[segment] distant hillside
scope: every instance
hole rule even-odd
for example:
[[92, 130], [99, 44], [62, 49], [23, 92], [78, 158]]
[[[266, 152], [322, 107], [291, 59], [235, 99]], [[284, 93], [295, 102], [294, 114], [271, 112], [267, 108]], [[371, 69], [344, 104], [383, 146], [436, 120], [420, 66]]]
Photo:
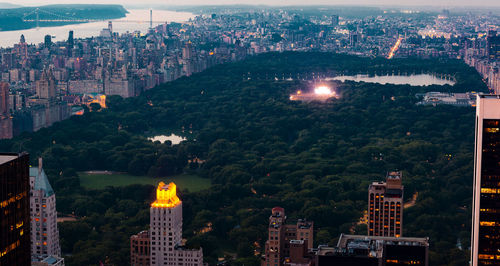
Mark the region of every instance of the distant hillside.
[[[33, 21], [36, 17], [34, 13], [37, 8], [39, 9], [39, 20], [62, 19], [100, 19], [104, 20], [111, 19], [115, 19], [123, 17], [129, 12], [121, 5], [46, 5], [48, 6], [30, 7], [6, 8], [0, 9], [0, 31], [5, 31], [27, 29], [36, 27], [36, 22], [32, 21], [24, 21], [23, 17]], [[64, 22], [40, 22], [39, 27], [57, 26], [78, 23], [76, 22]]]
[[9, 9], [22, 7], [21, 5], [13, 4], [5, 2], [0, 2], [0, 9]]

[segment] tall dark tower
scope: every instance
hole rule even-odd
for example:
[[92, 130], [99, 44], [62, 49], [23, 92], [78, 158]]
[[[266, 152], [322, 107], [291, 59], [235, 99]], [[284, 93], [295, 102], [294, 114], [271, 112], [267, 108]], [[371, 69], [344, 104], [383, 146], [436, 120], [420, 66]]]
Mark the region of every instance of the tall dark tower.
[[153, 10], [151, 8], [150, 11], [150, 29], [152, 29], [153, 28], [152, 17]]
[[51, 35], [45, 35], [44, 40], [44, 45], [46, 48], [50, 48], [52, 44], [52, 39]]
[[472, 231], [471, 244], [471, 254], [472, 266], [487, 265], [500, 265], [500, 167], [498, 163], [500, 159], [500, 95], [478, 95], [476, 106], [476, 123], [475, 146], [474, 174], [473, 195]]
[[71, 56], [72, 54], [72, 50], [74, 46], [74, 34], [72, 30], [68, 32], [70, 33], [69, 34], [67, 42], [68, 46], [68, 56]]
[[339, 16], [337, 15], [332, 15], [331, 18], [331, 25], [335, 27], [336, 26], [338, 26], [339, 22]]
[[29, 171], [29, 155], [25, 153], [21, 154], [9, 153], [2, 153], [0, 156], [0, 250], [0, 265], [6, 265], [27, 266], [31, 265], [30, 234], [30, 194]]

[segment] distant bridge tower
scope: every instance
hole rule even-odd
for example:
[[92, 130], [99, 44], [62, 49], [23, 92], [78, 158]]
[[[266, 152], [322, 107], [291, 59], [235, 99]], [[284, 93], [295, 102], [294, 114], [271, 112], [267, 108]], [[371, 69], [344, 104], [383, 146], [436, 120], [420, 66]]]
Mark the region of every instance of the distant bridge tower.
[[39, 26], [39, 8], [36, 8], [35, 12], [36, 14], [36, 27], [38, 30]]

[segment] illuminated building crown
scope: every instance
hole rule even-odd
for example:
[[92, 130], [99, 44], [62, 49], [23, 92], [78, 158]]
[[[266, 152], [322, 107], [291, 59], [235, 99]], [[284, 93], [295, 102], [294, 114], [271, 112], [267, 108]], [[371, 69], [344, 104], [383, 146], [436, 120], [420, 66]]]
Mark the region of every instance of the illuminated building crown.
[[172, 208], [180, 204], [181, 202], [179, 198], [177, 197], [176, 192], [176, 185], [172, 182], [167, 185], [163, 182], [160, 182], [157, 188], [156, 192], [157, 198], [156, 196], [156, 201], [152, 203], [151, 207], [166, 208]]

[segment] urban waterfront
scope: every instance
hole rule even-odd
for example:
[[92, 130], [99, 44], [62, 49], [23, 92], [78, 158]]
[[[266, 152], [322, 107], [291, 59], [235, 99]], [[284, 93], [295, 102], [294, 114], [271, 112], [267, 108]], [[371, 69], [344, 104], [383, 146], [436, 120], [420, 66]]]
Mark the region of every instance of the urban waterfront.
[[[0, 31], [0, 47], [5, 48], [11, 47], [15, 44], [19, 42], [19, 36], [24, 35], [28, 44], [38, 44], [44, 42], [45, 35], [50, 34], [53, 38], [53, 42], [66, 41], [68, 37], [68, 32], [72, 30], [74, 33], [74, 38], [86, 38], [99, 36], [100, 31], [108, 26], [108, 20], [104, 20], [99, 22], [93, 22], [52, 27], [44, 27], [25, 30], [9, 31]], [[135, 31], [139, 31], [145, 34], [150, 26], [149, 24], [150, 10], [142, 9], [130, 9], [124, 18], [109, 20], [113, 22], [113, 30], [120, 34], [128, 32], [132, 33]], [[194, 19], [195, 15], [187, 12], [179, 12], [164, 10], [159, 10], [155, 9], [153, 12], [153, 27], [168, 22], [186, 22], [190, 19]]]

